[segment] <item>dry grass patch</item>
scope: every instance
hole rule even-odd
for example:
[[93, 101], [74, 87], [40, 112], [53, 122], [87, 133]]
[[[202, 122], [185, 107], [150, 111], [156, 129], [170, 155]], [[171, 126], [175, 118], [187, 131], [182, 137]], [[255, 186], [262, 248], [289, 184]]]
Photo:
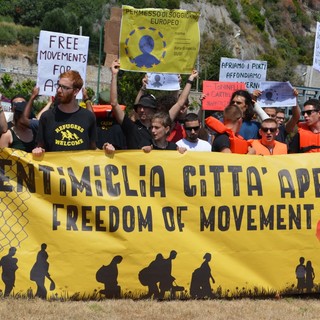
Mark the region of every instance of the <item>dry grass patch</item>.
[[159, 302], [151, 301], [113, 300], [82, 302], [83, 301], [73, 302], [51, 302], [34, 299], [18, 299], [11, 298], [0, 300], [0, 319], [13, 320], [19, 319], [30, 320], [72, 319], [77, 320], [87, 319], [94, 320], [98, 319], [131, 320], [156, 320], [160, 319], [183, 320], [193, 319], [212, 320], [218, 320], [223, 319], [234, 320], [238, 319], [245, 320], [293, 320], [314, 320], [319, 319], [320, 309], [320, 304], [318, 300], [310, 299], [291, 299], [269, 300], [247, 300], [249, 299], [227, 301], [223, 300], [192, 301], [173, 301]]

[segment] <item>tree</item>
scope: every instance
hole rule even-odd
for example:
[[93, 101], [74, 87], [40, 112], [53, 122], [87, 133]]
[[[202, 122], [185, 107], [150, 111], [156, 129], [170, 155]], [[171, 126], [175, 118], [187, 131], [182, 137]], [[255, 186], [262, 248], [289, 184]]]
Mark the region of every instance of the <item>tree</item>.
[[47, 13], [46, 14], [41, 25], [41, 29], [49, 31], [56, 32], [68, 33], [69, 31], [70, 25], [66, 15], [63, 9], [57, 8]]

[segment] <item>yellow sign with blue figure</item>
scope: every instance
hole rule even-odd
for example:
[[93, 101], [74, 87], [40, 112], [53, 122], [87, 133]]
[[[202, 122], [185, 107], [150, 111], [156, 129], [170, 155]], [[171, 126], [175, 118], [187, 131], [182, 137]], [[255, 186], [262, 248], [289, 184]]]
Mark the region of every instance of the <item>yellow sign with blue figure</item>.
[[128, 6], [122, 6], [122, 18], [120, 36], [120, 53], [121, 69], [129, 71], [173, 73], [189, 74], [194, 67], [198, 53], [200, 44], [200, 34], [198, 22], [200, 16], [200, 12], [195, 12], [183, 10], [157, 9], [138, 9]]

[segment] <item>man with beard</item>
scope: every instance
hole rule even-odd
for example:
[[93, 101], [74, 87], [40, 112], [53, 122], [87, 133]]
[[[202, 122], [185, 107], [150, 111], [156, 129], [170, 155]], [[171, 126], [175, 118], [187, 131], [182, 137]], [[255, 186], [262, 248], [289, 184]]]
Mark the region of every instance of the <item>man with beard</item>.
[[186, 138], [184, 138], [180, 140], [175, 143], [180, 147], [187, 149], [185, 150], [196, 151], [207, 151], [211, 152], [211, 144], [208, 142], [204, 140], [199, 139], [199, 131], [201, 127], [201, 123], [200, 122], [197, 114], [193, 113], [189, 113], [185, 116], [184, 123], [184, 129], [186, 133]]
[[61, 74], [56, 85], [57, 91], [56, 96], [55, 107], [43, 113], [40, 119], [37, 140], [37, 147], [31, 152], [36, 156], [40, 156], [46, 151], [63, 151], [96, 149], [96, 122], [94, 114], [86, 109], [80, 107], [77, 102], [76, 97], [83, 86], [83, 81], [79, 73], [73, 70], [70, 70]]

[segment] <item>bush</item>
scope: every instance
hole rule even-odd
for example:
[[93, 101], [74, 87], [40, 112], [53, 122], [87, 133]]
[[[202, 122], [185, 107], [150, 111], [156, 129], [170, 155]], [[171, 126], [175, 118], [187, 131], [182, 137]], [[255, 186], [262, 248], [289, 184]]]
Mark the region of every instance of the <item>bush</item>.
[[39, 34], [40, 30], [38, 28], [24, 27], [20, 27], [19, 29], [18, 27], [18, 32], [17, 37], [20, 43], [26, 45], [32, 45], [34, 37], [39, 36]]
[[17, 35], [16, 26], [15, 28], [14, 24], [4, 23], [0, 23], [0, 30], [1, 28], [0, 37], [0, 44], [3, 45], [9, 45], [13, 44], [17, 42]]

